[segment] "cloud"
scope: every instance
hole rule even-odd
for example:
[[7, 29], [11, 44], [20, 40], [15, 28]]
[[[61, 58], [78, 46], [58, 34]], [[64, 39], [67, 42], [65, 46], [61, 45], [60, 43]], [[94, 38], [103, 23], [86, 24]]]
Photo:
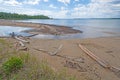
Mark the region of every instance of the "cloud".
[[34, 5], [39, 4], [40, 0], [25, 0], [24, 2], [25, 4], [29, 4]]
[[34, 15], [44, 15], [48, 16], [52, 18], [67, 18], [67, 14], [68, 10], [61, 10], [57, 11], [56, 9], [56, 11], [50, 10], [42, 10], [33, 8], [29, 8], [20, 6], [16, 6], [16, 8], [15, 8], [12, 6], [7, 6], [1, 7], [1, 4], [0, 6], [0, 11], [7, 12], [9, 12], [21, 14]]
[[74, 0], [77, 2], [79, 2], [79, 0]]
[[70, 0], [59, 0], [57, 1], [61, 2], [65, 4], [69, 4], [70, 2]]
[[75, 7], [74, 8], [71, 12], [71, 16], [75, 18], [103, 18], [118, 17], [119, 16], [120, 17], [119, 13], [120, 15], [120, 9], [119, 11], [120, 7], [120, 4], [117, 5], [113, 4], [110, 3], [116, 0], [91, 0], [91, 3], [87, 4], [88, 5], [79, 4]]
[[52, 8], [56, 9], [57, 7], [52, 4], [50, 4], [49, 7]]
[[44, 0], [44, 2], [48, 2], [50, 0]]
[[0, 3], [5, 5], [18, 6], [23, 4], [21, 3], [16, 0], [7, 0], [3, 1], [5, 0], [0, 0]]

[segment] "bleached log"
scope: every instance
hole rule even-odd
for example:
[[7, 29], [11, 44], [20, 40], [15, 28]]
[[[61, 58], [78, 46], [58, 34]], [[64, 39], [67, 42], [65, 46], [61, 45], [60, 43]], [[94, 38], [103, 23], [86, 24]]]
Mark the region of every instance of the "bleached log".
[[60, 45], [57, 50], [53, 51], [55, 52], [50, 52], [43, 49], [39, 49], [35, 48], [34, 49], [38, 51], [41, 51], [48, 54], [52, 56], [56, 55], [61, 49], [63, 46], [64, 45]]
[[53, 56], [55, 55], [62, 49], [63, 45], [61, 44], [58, 48], [57, 51], [56, 49], [53, 53], [49, 54]]
[[34, 48], [35, 50], [39, 51], [49, 54], [51, 53], [43, 49], [40, 49]]
[[30, 42], [17, 37], [16, 35], [14, 38], [25, 43], [29, 43]]
[[19, 44], [23, 47], [25, 47], [24, 43], [20, 41], [19, 40]]
[[34, 34], [27, 36], [28, 37], [32, 37], [37, 35], [39, 34]]
[[102, 66], [107, 69], [108, 69], [113, 72], [114, 72], [115, 75], [120, 78], [120, 68], [115, 68], [117, 67], [112, 66], [101, 59], [95, 55], [89, 50], [80, 44], [79, 43], [79, 47], [89, 56], [97, 62]]
[[91, 51], [84, 47], [80, 44], [79, 43], [79, 48], [81, 48], [86, 54], [97, 62], [102, 66], [106, 68], [109, 68], [110, 66], [110, 65], [106, 63], [106, 62], [102, 60], [91, 52]]

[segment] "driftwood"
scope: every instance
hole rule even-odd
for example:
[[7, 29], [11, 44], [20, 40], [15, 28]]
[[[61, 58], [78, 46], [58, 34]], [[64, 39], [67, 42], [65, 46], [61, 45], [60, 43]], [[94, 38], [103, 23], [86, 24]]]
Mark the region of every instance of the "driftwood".
[[63, 46], [62, 43], [58, 48], [57, 50], [50, 54], [53, 56], [57, 54], [59, 52]]
[[120, 79], [120, 69], [113, 66], [112, 66], [106, 62], [102, 60], [91, 52], [91, 51], [86, 48], [80, 44], [78, 45], [79, 47], [80, 48], [90, 57], [98, 63], [105, 68], [110, 70], [111, 71], [115, 73], [115, 75], [119, 77]]
[[32, 37], [37, 35], [39, 34], [34, 34], [27, 36], [28, 37]]
[[64, 66], [67, 67], [71, 68], [76, 69], [81, 72], [86, 72], [87, 70], [83, 67], [80, 65], [80, 63], [70, 59], [66, 59]]
[[65, 59], [65, 61], [64, 66], [67, 67], [76, 69], [81, 72], [85, 72], [87, 70], [85, 68], [80, 65], [80, 63], [84, 63], [84, 58], [80, 57], [79, 58], [67, 56], [63, 55], [59, 55], [58, 53], [61, 49], [63, 46], [64, 45], [60, 45], [54, 52], [50, 52], [43, 49], [40, 49], [34, 48], [35, 50], [43, 52], [48, 54], [52, 56], [55, 56], [60, 57]]
[[19, 50], [26, 51], [30, 50], [26, 47], [22, 47], [24, 48], [19, 48]]
[[34, 49], [38, 51], [41, 51], [48, 54], [52, 56], [55, 56], [57, 53], [58, 55], [58, 53], [61, 49], [63, 46], [64, 45], [60, 45], [54, 52], [50, 52], [43, 49], [39, 49], [35, 48]]
[[16, 36], [14, 38], [20, 41], [25, 43], [29, 43], [29, 41], [24, 40]]
[[62, 57], [65, 58], [67, 60], [74, 61], [72, 62], [84, 63], [84, 58], [80, 57], [76, 58], [76, 57], [64, 56]]
[[109, 68], [111, 66], [109, 64], [102, 60], [98, 57], [95, 55], [90, 51], [86, 48], [84, 47], [80, 44], [79, 43], [79, 47], [89, 56], [97, 62], [102, 66], [106, 68]]
[[52, 53], [43, 49], [32, 48], [38, 51], [44, 52], [45, 53], [49, 54]]
[[25, 47], [25, 44], [23, 42], [19, 41], [19, 44], [23, 47]]
[[67, 60], [70, 60], [76, 62], [84, 63], [84, 58], [80, 57], [76, 58], [77, 57], [72, 57], [63, 55], [59, 55], [58, 53], [61, 49], [63, 46], [64, 45], [60, 45], [54, 52], [50, 52], [43, 49], [40, 49], [34, 48], [35, 50], [43, 52], [48, 54], [52, 56], [55, 56], [63, 58]]

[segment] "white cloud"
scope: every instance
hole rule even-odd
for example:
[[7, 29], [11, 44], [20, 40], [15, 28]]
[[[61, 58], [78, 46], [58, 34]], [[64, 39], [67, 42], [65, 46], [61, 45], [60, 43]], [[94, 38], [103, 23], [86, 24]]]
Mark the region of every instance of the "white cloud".
[[79, 2], [79, 0], [74, 0], [77, 2]]
[[29, 4], [34, 5], [39, 4], [40, 0], [25, 0], [24, 2], [25, 4]]
[[23, 4], [15, 0], [4, 0], [6, 1], [0, 0], [0, 3], [7, 5], [16, 6], [22, 5]]
[[50, 0], [44, 0], [44, 2], [48, 2]]
[[69, 4], [70, 2], [70, 0], [59, 0], [57, 1], [61, 2], [65, 4]]
[[21, 14], [34, 15], [44, 15], [48, 16], [52, 18], [67, 18], [67, 14], [68, 10], [61, 10], [57, 11], [47, 10], [43, 10], [32, 8], [28, 8], [20, 6], [18, 6], [15, 8], [12, 6], [8, 6], [10, 7], [6, 6], [3, 8], [2, 9], [0, 4], [0, 11], [7, 12], [9, 12]]
[[50, 4], [49, 7], [52, 8], [56, 9], [57, 7], [52, 4]]
[[2, 1], [4, 0], [0, 0], [0, 3], [4, 2]]
[[120, 9], [120, 5], [119, 7], [120, 4], [116, 5], [117, 6], [116, 8], [114, 3], [114, 5], [109, 2], [112, 2], [114, 0], [92, 0], [92, 2], [86, 5], [79, 4], [75, 7], [74, 8], [71, 13], [71, 16], [75, 18], [80, 18], [78, 17], [83, 18], [103, 18], [107, 17], [105, 18], [114, 17], [120, 13], [118, 11], [117, 13], [118, 9], [120, 12], [119, 8]]
[[65, 7], [61, 7], [61, 10], [65, 10], [66, 8]]

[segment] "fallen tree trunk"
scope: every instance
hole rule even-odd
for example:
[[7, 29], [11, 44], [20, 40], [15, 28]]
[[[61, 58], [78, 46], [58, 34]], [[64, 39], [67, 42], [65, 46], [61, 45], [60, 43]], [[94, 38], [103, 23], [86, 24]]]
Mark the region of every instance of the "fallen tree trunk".
[[51, 53], [43, 49], [32, 48], [38, 51], [39, 51], [43, 52], [49, 54]]
[[34, 34], [27, 36], [28, 37], [32, 37], [37, 35], [39, 34]]
[[29, 41], [24, 40], [16, 36], [14, 38], [20, 41], [25, 43], [29, 43]]
[[54, 56], [60, 51], [63, 46], [64, 45], [60, 45], [54, 52], [50, 52], [43, 49], [39, 49], [35, 48], [34, 49], [38, 51], [41, 51], [48, 54], [52, 56]]
[[120, 78], [120, 69], [113, 66], [112, 66], [101, 59], [95, 55], [89, 50], [80, 44], [78, 45], [79, 47], [80, 48], [90, 57], [98, 63], [105, 68], [110, 70], [110, 71], [114, 72], [116, 76]]
[[111, 66], [109, 64], [102, 60], [91, 52], [91, 51], [84, 47], [80, 44], [79, 43], [79, 47], [89, 56], [97, 62], [102, 66], [106, 68], [109, 68]]

